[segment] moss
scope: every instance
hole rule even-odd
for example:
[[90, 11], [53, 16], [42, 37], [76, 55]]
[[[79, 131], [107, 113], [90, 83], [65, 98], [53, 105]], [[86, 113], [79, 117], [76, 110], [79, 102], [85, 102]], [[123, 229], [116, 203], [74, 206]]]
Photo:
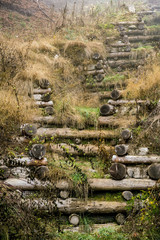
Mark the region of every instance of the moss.
[[118, 201], [123, 202], [124, 200], [122, 196], [122, 193], [120, 192], [108, 192], [106, 193], [95, 193], [97, 194], [93, 196], [90, 198], [94, 200], [107, 201]]
[[105, 77], [103, 81], [103, 83], [109, 82], [113, 82], [111, 81], [116, 82], [117, 82], [121, 80], [125, 80], [125, 76], [124, 75], [116, 74], [115, 75], [111, 75], [110, 77], [110, 75]]

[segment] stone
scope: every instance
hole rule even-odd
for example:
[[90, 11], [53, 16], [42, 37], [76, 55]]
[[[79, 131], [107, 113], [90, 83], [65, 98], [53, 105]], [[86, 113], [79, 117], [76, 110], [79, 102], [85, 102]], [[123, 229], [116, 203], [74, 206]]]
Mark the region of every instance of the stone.
[[124, 191], [122, 194], [123, 198], [128, 201], [132, 199], [133, 195], [132, 192], [128, 191]]
[[134, 169], [133, 178], [138, 179], [142, 179], [147, 178], [147, 169], [145, 168], [139, 167], [135, 167]]
[[127, 175], [131, 178], [133, 178], [134, 171], [133, 168], [129, 168], [128, 166], [127, 171]]
[[116, 215], [116, 221], [119, 225], [123, 225], [125, 221], [126, 217], [121, 213], [120, 213]]
[[26, 178], [24, 179], [28, 178], [30, 172], [29, 169], [22, 167], [16, 167], [11, 170], [11, 174], [15, 177], [22, 178]]

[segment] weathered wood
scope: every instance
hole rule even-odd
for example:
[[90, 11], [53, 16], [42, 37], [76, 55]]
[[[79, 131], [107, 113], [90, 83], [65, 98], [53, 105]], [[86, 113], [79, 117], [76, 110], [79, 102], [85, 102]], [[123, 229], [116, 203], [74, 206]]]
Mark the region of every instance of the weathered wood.
[[39, 82], [39, 86], [43, 89], [48, 89], [48, 88], [50, 84], [48, 80], [46, 79], [41, 79]]
[[129, 30], [125, 33], [129, 36], [142, 36], [146, 35], [146, 31], [145, 30], [141, 30], [135, 29], [137, 30]]
[[46, 180], [47, 178], [48, 176], [49, 178], [49, 171], [48, 167], [44, 166], [41, 166], [37, 168], [35, 172], [35, 177], [40, 180]]
[[141, 105], [146, 103], [146, 101], [144, 100], [140, 100], [134, 101], [136, 100], [129, 100], [131, 101], [127, 100], [121, 100], [113, 101], [115, 100], [110, 100], [109, 99], [108, 104], [115, 106], [119, 106], [127, 104], [130, 105], [128, 104], [133, 104], [137, 105], [135, 104]]
[[160, 163], [160, 156], [134, 156], [128, 155], [123, 157], [119, 157], [115, 155], [113, 155], [112, 160], [112, 162], [116, 162], [128, 164], [145, 164]]
[[120, 163], [113, 163], [115, 164], [111, 164], [113, 165], [111, 166], [109, 171], [112, 178], [116, 180], [123, 180], [121, 179], [125, 178], [126, 174], [126, 166]]
[[60, 124], [61, 125], [62, 124], [60, 120], [55, 117], [51, 116], [46, 116], [42, 117], [44, 116], [40, 117], [38, 116], [34, 118], [34, 122], [37, 123], [45, 124], [50, 125], [56, 125]]
[[[136, 25], [136, 26], [140, 23], [138, 22], [133, 21], [135, 22], [128, 22], [130, 21], [126, 22], [113, 23], [111, 24], [118, 26], [125, 26]], [[144, 25], [144, 22], [143, 23]]]
[[140, 11], [142, 12], [138, 12], [137, 15], [141, 15], [142, 16], [147, 15], [151, 15], [155, 13], [155, 11]]
[[98, 138], [105, 139], [112, 139], [117, 137], [118, 136], [118, 132], [117, 131], [107, 130], [76, 130], [68, 128], [54, 128], [56, 129], [50, 128], [39, 128], [37, 131], [37, 135], [40, 136], [44, 136], [47, 138], [55, 137], [62, 138], [67, 138], [75, 139], [73, 138], [91, 139], [100, 139]]
[[124, 140], [129, 140], [132, 136], [132, 134], [130, 130], [128, 129], [126, 129], [122, 131], [121, 135]]
[[15, 188], [13, 189], [24, 190], [41, 190], [46, 189], [48, 185], [47, 184], [47, 183], [36, 182], [34, 181], [29, 181], [29, 182], [25, 179], [10, 178], [6, 180], [3, 183], [7, 185], [8, 186]]
[[133, 195], [132, 192], [128, 191], [124, 191], [122, 194], [123, 198], [128, 201], [132, 199]]
[[119, 145], [115, 146], [115, 152], [116, 152], [118, 156], [122, 156], [126, 155], [128, 150], [128, 146], [123, 144], [121, 145]]
[[113, 115], [115, 113], [115, 109], [112, 105], [106, 104], [100, 107], [100, 115], [102, 116], [106, 116]]
[[35, 101], [35, 104], [41, 108], [49, 107], [49, 106], [53, 107], [53, 101], [46, 102], [40, 101]]
[[128, 52], [118, 52], [116, 53], [109, 53], [107, 57], [107, 59], [120, 58], [128, 58], [132, 56], [132, 53]]
[[51, 212], [59, 212], [67, 214], [78, 213], [78, 214], [83, 213], [101, 214], [106, 213], [114, 213], [125, 212], [126, 210], [126, 203], [122, 202], [117, 202], [97, 201], [86, 201], [73, 198], [70, 198], [65, 200], [59, 199], [58, 199], [54, 202], [41, 199], [31, 200], [32, 199], [24, 200], [23, 202], [23, 206], [31, 210], [34, 209], [44, 210], [48, 210]]
[[9, 178], [10, 174], [10, 170], [7, 166], [3, 165], [5, 166], [0, 166], [0, 178], [1, 180], [5, 180], [5, 179]]
[[145, 41], [143, 42], [155, 41], [159, 41], [160, 37], [160, 35], [151, 35], [147, 36], [141, 36], [129, 37], [129, 41], [132, 43], [140, 42]]
[[37, 131], [37, 127], [33, 124], [25, 124], [22, 128], [22, 133], [23, 133], [27, 136], [34, 136], [35, 135]]
[[144, 63], [144, 60], [134, 60], [130, 59], [128, 60], [124, 60], [112, 61], [108, 61], [109, 66], [115, 68], [119, 66], [122, 68], [127, 67], [135, 67], [140, 65]]
[[32, 147], [31, 151], [31, 155], [37, 159], [42, 160], [40, 159], [44, 159], [43, 158], [46, 153], [46, 149], [44, 145], [40, 144], [34, 144]]
[[54, 110], [53, 106], [49, 106], [45, 107], [45, 113], [48, 115], [53, 115], [54, 114]]
[[148, 174], [150, 177], [151, 178], [155, 180], [159, 180], [160, 178], [160, 164], [156, 163], [152, 164], [148, 169]]
[[69, 197], [70, 193], [69, 191], [62, 190], [62, 192], [61, 190], [59, 194], [62, 199], [67, 199]]
[[73, 215], [72, 213], [69, 217], [69, 223], [75, 226], [79, 225], [80, 220], [80, 216], [78, 215], [73, 213]]
[[119, 89], [114, 89], [111, 93], [111, 98], [114, 100], [118, 100], [122, 95], [121, 96], [121, 91], [117, 90]]
[[116, 191], [133, 190], [146, 190], [149, 188], [155, 187], [156, 183], [156, 181], [149, 179], [135, 179], [131, 178], [129, 179], [124, 179], [120, 181], [109, 179], [88, 179], [88, 182], [91, 189], [95, 191], [113, 191], [118, 190]]
[[[64, 143], [59, 143], [61, 144], [50, 144], [50, 151], [53, 151], [54, 153], [63, 154], [61, 155], [65, 154], [66, 150], [68, 154], [81, 156], [85, 155], [86, 156], [94, 156], [98, 155], [98, 154], [100, 147], [99, 145], [99, 147], [95, 145], [89, 144], [81, 145], [83, 144], [78, 145], [78, 146], [74, 144], [69, 145]], [[109, 146], [103, 145], [103, 148], [107, 151], [113, 150], [113, 148]]]
[[27, 157], [21, 157], [23, 158], [18, 158], [10, 159], [6, 160], [6, 165], [10, 167], [21, 166], [46, 166], [48, 163], [47, 159], [45, 158], [40, 161], [39, 160]]
[[98, 125], [101, 126], [110, 126], [115, 128], [120, 127], [129, 127], [131, 125], [135, 125], [133, 124], [137, 122], [136, 121], [134, 117], [130, 117], [130, 118], [127, 117], [119, 118], [112, 116], [109, 116], [105, 117], [99, 117], [98, 120]]
[[52, 93], [51, 88], [45, 89], [37, 88], [39, 89], [33, 89], [33, 94], [44, 94], [51, 93], [51, 91]]
[[97, 81], [97, 82], [101, 82], [104, 78], [104, 74], [98, 73], [99, 74], [95, 76], [97, 77], [95, 77]]
[[126, 219], [125, 215], [121, 213], [120, 213], [116, 215], [116, 221], [119, 225], [123, 225]]
[[[118, 228], [118, 225], [114, 223], [108, 223], [106, 224], [93, 224], [89, 226], [87, 226], [87, 228], [89, 231], [95, 233], [93, 232], [97, 232], [98, 229], [105, 228], [111, 228], [109, 227], [116, 229]], [[77, 232], [86, 233], [86, 225], [79, 225], [81, 226], [74, 227], [66, 226], [62, 226], [63, 232]]]

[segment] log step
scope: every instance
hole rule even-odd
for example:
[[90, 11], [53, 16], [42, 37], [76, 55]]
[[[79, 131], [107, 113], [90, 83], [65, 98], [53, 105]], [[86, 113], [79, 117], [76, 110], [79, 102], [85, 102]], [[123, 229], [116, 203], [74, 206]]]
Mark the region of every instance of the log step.
[[67, 200], [58, 199], [54, 202], [55, 201], [49, 201], [41, 199], [37, 199], [33, 200], [32, 199], [24, 200], [22, 201], [22, 205], [30, 210], [34, 209], [43, 210], [49, 210], [49, 212], [59, 212], [67, 214], [78, 213], [78, 214], [83, 213], [102, 214], [115, 213], [126, 212], [126, 208], [127, 204], [124, 202], [114, 202], [100, 201], [96, 201], [90, 200], [92, 201], [86, 201], [78, 199], [72, 198], [65, 199]]
[[137, 105], [135, 104], [142, 105], [146, 103], [146, 101], [144, 100], [136, 100], [138, 101], [132, 100], [121, 100], [113, 101], [115, 100], [110, 100], [109, 99], [108, 104], [115, 106], [121, 106], [126, 104], [130, 105], [131, 104], [132, 105], [133, 104]]
[[[37, 180], [37, 181], [28, 180], [20, 178], [19, 179], [17, 178], [10, 178], [6, 180], [3, 183], [12, 188], [20, 190], [24, 190], [24, 191], [28, 190], [32, 191], [33, 190], [41, 190], [46, 189], [48, 185], [47, 186], [47, 182], [43, 183]], [[1, 182], [2, 184], [2, 181]]]
[[[98, 230], [102, 228], [112, 228], [117, 229], [119, 226], [115, 223], [108, 223], [106, 224], [93, 224], [90, 226], [89, 227], [89, 231], [93, 233], [94, 233]], [[62, 226], [63, 231], [66, 232], [76, 232], [85, 233], [86, 231], [86, 225], [81, 225], [74, 227], [66, 226]]]
[[[93, 145], [89, 144], [83, 145], [73, 145], [75, 144], [70, 145], [63, 143], [59, 143], [61, 144], [50, 144], [50, 150], [56, 153], [63, 155], [67, 150], [67, 153], [74, 155], [83, 156], [94, 156], [98, 155], [98, 151], [99, 152], [101, 145], [100, 147]], [[105, 150], [106, 151], [110, 151], [114, 149], [108, 146], [102, 145]]]
[[21, 158], [20, 156], [19, 158], [9, 159], [7, 160], [5, 164], [10, 167], [21, 166], [46, 166], [48, 163], [47, 159], [45, 158], [41, 160], [33, 159], [35, 158], [23, 157]]
[[110, 140], [119, 136], [119, 135], [118, 131], [108, 130], [75, 130], [68, 128], [39, 128], [37, 131], [37, 135], [40, 136], [45, 136], [47, 139], [53, 137], [64, 138], [68, 139], [68, 138], [72, 139], [76, 138], [87, 139], [100, 139], [98, 138], [104, 139], [108, 139]]
[[40, 101], [36, 101], [35, 104], [41, 108], [44, 108], [49, 106], [53, 107], [53, 101], [46, 102]]
[[141, 36], [129, 37], [129, 41], [132, 43], [141, 42], [159, 41], [160, 39], [160, 35], [150, 35], [148, 36]]
[[33, 94], [44, 94], [51, 93], [52, 92], [51, 88], [45, 89], [37, 88], [39, 89], [33, 89]]
[[121, 67], [122, 68], [132, 67], [136, 67], [142, 64], [144, 64], [144, 60], [133, 60], [129, 59], [131, 60], [124, 60], [112, 61], [108, 61], [109, 66], [113, 68]]
[[112, 158], [112, 162], [114, 162], [128, 164], [145, 164], [160, 163], [160, 156], [134, 156], [128, 155], [123, 157], [119, 157], [115, 155], [114, 154]]
[[126, 128], [130, 126], [131, 125], [135, 125], [133, 124], [137, 122], [136, 121], [135, 117], [131, 117], [130, 115], [130, 118], [124, 116], [122, 119], [122, 117], [120, 118], [112, 116], [109, 116], [105, 117], [99, 117], [98, 120], [98, 126], [101, 127], [109, 127], [107, 126], [115, 128], [121, 127]]

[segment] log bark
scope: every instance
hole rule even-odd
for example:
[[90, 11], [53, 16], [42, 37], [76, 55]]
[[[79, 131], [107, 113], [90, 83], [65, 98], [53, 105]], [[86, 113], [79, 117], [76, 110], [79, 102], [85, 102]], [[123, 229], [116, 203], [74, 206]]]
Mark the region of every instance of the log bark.
[[107, 57], [107, 59], [121, 58], [128, 58], [132, 56], [133, 55], [129, 52], [118, 52], [116, 53], [109, 53]]
[[120, 181], [109, 179], [89, 179], [88, 181], [90, 188], [94, 191], [119, 191], [130, 190], [128, 191], [135, 190], [146, 190], [149, 188], [155, 187], [156, 185], [156, 181], [149, 179], [135, 179], [131, 178], [129, 179], [124, 179]]
[[125, 212], [127, 204], [123, 202], [117, 202], [97, 201], [89, 201], [79, 200], [72, 198], [70, 198], [65, 200], [59, 199], [58, 199], [54, 202], [41, 199], [33, 200], [29, 200], [23, 201], [23, 206], [29, 209], [30, 210], [34, 209], [43, 210], [48, 210], [51, 212], [59, 212], [67, 214], [78, 213], [78, 214], [83, 213], [101, 214], [110, 213], [114, 213]]
[[61, 121], [55, 117], [50, 116], [46, 116], [42, 117], [44, 116], [41, 117], [37, 116], [39, 117], [35, 117], [34, 120], [35, 123], [38, 123], [50, 125], [62, 125]]
[[69, 222], [70, 224], [75, 226], [79, 225], [80, 219], [79, 215], [75, 214], [71, 214], [69, 217]]
[[46, 180], [49, 176], [49, 171], [48, 167], [44, 166], [41, 166], [37, 168], [35, 172], [35, 177], [40, 180]]
[[[84, 156], [82, 155], [89, 156], [94, 156], [98, 155], [99, 149], [99, 147], [91, 144], [87, 144], [83, 145], [82, 144], [78, 145], [79, 146], [72, 144], [73, 145], [64, 144], [66, 143], [62, 143], [58, 144], [50, 144], [50, 151], [52, 151], [59, 154], [64, 155], [66, 151], [70, 154], [73, 155]], [[110, 151], [112, 148], [113, 147], [105, 146], [104, 144], [103, 148], [104, 147], [106, 151]]]
[[143, 42], [155, 41], [159, 41], [160, 37], [160, 35], [151, 35], [147, 36], [141, 36], [129, 37], [129, 41], [132, 43], [140, 42], [145, 41]]
[[134, 117], [132, 117], [128, 119], [128, 117], [119, 118], [111, 116], [106, 116], [108, 117], [99, 117], [98, 120], [98, 125], [101, 126], [106, 126], [104, 127], [110, 126], [114, 128], [121, 127], [129, 127], [130, 125], [134, 125], [134, 124], [136, 121]]
[[25, 124], [23, 128], [22, 129], [22, 133], [23, 133], [27, 136], [34, 136], [35, 135], [37, 131], [37, 127], [35, 125], [31, 124]]
[[48, 106], [53, 107], [53, 101], [46, 102], [40, 101], [36, 101], [35, 104], [41, 108], [50, 107]]
[[133, 100], [127, 101], [129, 100], [121, 100], [113, 101], [115, 100], [110, 100], [109, 99], [108, 104], [110, 104], [114, 106], [121, 106], [127, 104], [137, 104], [141, 105], [146, 103], [146, 101], [144, 100], [136, 100], [138, 101]]
[[115, 109], [112, 105], [106, 104], [100, 107], [100, 115], [102, 116], [106, 116], [113, 115], [115, 113]]
[[122, 131], [121, 135], [124, 140], [129, 140], [132, 136], [132, 134], [130, 130], [128, 129], [126, 129]]
[[6, 166], [0, 166], [0, 180], [4, 180], [8, 178], [9, 178], [10, 174], [10, 169]]
[[97, 92], [99, 90], [104, 90], [105, 92], [107, 88], [108, 89], [111, 90], [115, 88], [115, 87], [118, 88], [126, 87], [127, 83], [126, 81], [121, 81], [123, 82], [119, 83], [112, 81], [114, 82], [108, 82], [110, 83], [105, 82], [104, 84], [104, 82], [100, 83], [97, 83], [93, 85], [94, 84], [88, 84], [86, 87], [86, 88], [92, 90], [90, 91]]
[[115, 68], [120, 66], [121, 68], [128, 67], [135, 67], [140, 65], [144, 63], [144, 60], [119, 60], [117, 61], [108, 61], [109, 66]]
[[33, 89], [33, 94], [44, 94], [51, 93], [51, 88], [45, 89], [37, 88], [39, 89]]
[[115, 152], [116, 152], [118, 156], [123, 156], [127, 154], [128, 150], [128, 146], [123, 144], [121, 145], [119, 145], [115, 146]]
[[145, 29], [143, 32], [143, 30], [139, 30], [135, 29], [137, 30], [129, 30], [125, 33], [129, 36], [144, 36], [146, 33]]
[[44, 166], [48, 165], [48, 162], [46, 158], [43, 159], [39, 161], [39, 160], [27, 157], [24, 157], [20, 158], [9, 159], [6, 161], [6, 165], [10, 167], [21, 166]]
[[156, 163], [152, 164], [148, 169], [148, 174], [150, 177], [151, 178], [155, 180], [159, 180], [160, 178], [160, 164]]
[[122, 94], [121, 96], [121, 91], [120, 91], [116, 89], [114, 89], [111, 93], [111, 98], [114, 100], [119, 100], [117, 99], [121, 98]]
[[129, 164], [145, 164], [160, 163], [160, 156], [134, 156], [128, 155], [123, 157], [119, 157], [115, 155], [113, 155], [112, 160], [112, 162], [122, 163]]
[[29, 182], [25, 179], [10, 178], [6, 180], [3, 183], [8, 186], [15, 188], [13, 189], [24, 190], [41, 190], [46, 189], [48, 185], [47, 184], [47, 183], [36, 182], [34, 181], [29, 181]]
[[[136, 25], [136, 26], [140, 23], [138, 22], [128, 22], [130, 21], [126, 22], [113, 23], [111, 24], [118, 26], [125, 26]], [[143, 24], [145, 23], [143, 22], [142, 22]]]
[[48, 89], [48, 88], [50, 84], [48, 80], [46, 79], [41, 79], [39, 82], [39, 86], [43, 89]]
[[39, 128], [37, 131], [37, 135], [40, 136], [44, 136], [47, 138], [53, 137], [64, 138], [70, 138], [72, 139], [76, 138], [85, 139], [97, 139], [101, 138], [102, 139], [112, 139], [117, 137], [118, 136], [118, 132], [117, 131], [107, 130], [80, 130], [80, 131], [67, 128], [54, 128], [56, 129], [50, 128]]
[[31, 151], [31, 155], [35, 158], [39, 160], [43, 159], [45, 154], [46, 154], [46, 149], [44, 145], [40, 144], [34, 144], [32, 147]]
[[115, 164], [111, 164], [113, 165], [111, 166], [109, 171], [112, 178], [116, 180], [123, 180], [121, 179], [125, 178], [126, 174], [126, 166], [120, 163], [113, 163]]
[[48, 115], [53, 115], [54, 113], [54, 108], [52, 106], [49, 106], [45, 107], [45, 113]]

